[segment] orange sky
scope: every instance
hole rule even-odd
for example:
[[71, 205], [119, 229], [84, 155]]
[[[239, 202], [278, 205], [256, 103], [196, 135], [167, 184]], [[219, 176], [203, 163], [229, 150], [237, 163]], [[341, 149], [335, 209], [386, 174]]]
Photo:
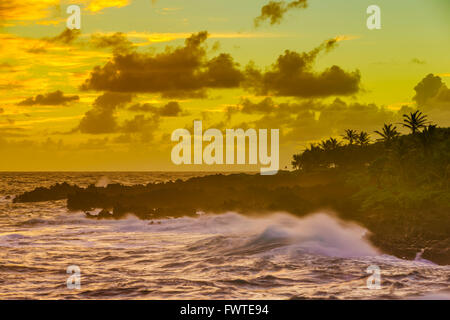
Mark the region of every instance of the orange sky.
[[[13, 0], [0, 6], [0, 170], [100, 170], [257, 170], [258, 166], [176, 166], [171, 163], [170, 152], [174, 144], [170, 139], [171, 132], [178, 128], [192, 129], [194, 119], [201, 119], [205, 128], [231, 128], [280, 129], [280, 168], [288, 167], [293, 153], [301, 151], [308, 143], [341, 134], [348, 128], [368, 131], [375, 140], [374, 131], [386, 123], [397, 123], [403, 112], [419, 108], [441, 127], [450, 125], [450, 71], [449, 2], [444, 0], [348, 1], [344, 3], [331, 0], [287, 1], [277, 2], [282, 15], [275, 15], [263, 8], [270, 1], [206, 0], [181, 1], [97, 0], [62, 1], [50, 0]], [[81, 31], [66, 30], [67, 8], [71, 3], [82, 7]], [[381, 7], [382, 26], [381, 30], [367, 30], [367, 6], [375, 3]]]

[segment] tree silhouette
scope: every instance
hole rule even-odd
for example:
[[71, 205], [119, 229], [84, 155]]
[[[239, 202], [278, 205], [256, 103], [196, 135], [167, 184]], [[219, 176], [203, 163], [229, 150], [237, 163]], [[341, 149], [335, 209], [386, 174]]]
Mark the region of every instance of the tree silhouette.
[[346, 131], [345, 129], [345, 134], [343, 135], [343, 139], [348, 140], [349, 144], [349, 145], [353, 145], [354, 142], [357, 141], [358, 137], [357, 131], [356, 130], [348, 129]]
[[403, 126], [409, 128], [412, 132], [414, 135], [421, 128], [425, 127], [427, 120], [427, 116], [418, 110], [414, 111], [416, 112], [411, 112], [409, 115], [405, 114], [403, 116], [404, 120], [403, 121]]
[[392, 125], [393, 124], [386, 125], [388, 124], [384, 124], [382, 131], [373, 131], [376, 133], [381, 136], [381, 138], [376, 140], [383, 141], [387, 144], [389, 144], [399, 136], [401, 134], [397, 131], [397, 127]]
[[331, 137], [327, 140], [323, 141], [320, 143], [320, 147], [325, 151], [329, 151], [337, 149], [341, 144], [341, 143], [337, 141], [337, 139]]
[[366, 146], [368, 145], [370, 141], [370, 137], [368, 133], [363, 131], [361, 132], [360, 132], [357, 138], [357, 139], [356, 143], [360, 146]]
[[426, 153], [428, 153], [431, 149], [434, 143], [435, 138], [436, 134], [436, 125], [429, 125], [425, 127], [424, 128], [422, 132], [421, 132], [419, 136], [419, 140], [423, 147]]

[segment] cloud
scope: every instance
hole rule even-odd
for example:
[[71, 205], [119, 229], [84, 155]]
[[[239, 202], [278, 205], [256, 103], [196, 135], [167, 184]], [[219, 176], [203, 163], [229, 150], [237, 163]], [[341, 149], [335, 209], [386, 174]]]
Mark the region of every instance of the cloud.
[[122, 7], [127, 6], [130, 2], [130, 0], [90, 0], [87, 9], [92, 12], [98, 12], [106, 8], [113, 7], [121, 8]]
[[423, 65], [427, 63], [425, 62], [427, 61], [416, 58], [413, 58], [411, 61], [411, 63], [416, 64]]
[[270, 113], [276, 110], [276, 107], [274, 101], [270, 98], [265, 98], [258, 103], [254, 103], [247, 99], [242, 103], [242, 107], [241, 112], [247, 114]]
[[165, 105], [160, 109], [159, 110], [158, 114], [162, 116], [173, 117], [174, 117], [180, 114], [182, 110], [178, 102], [172, 101]]
[[238, 70], [238, 65], [234, 62], [232, 57], [228, 54], [223, 53], [216, 57], [206, 63], [206, 71], [202, 75], [205, 86], [212, 88], [231, 88], [238, 87], [243, 79], [243, 75], [239, 69]]
[[309, 52], [299, 53], [287, 50], [277, 60], [272, 66], [270, 70], [263, 72], [252, 66], [247, 66], [246, 73], [246, 87], [261, 95], [287, 96], [308, 98], [315, 97], [323, 97], [337, 95], [351, 95], [357, 93], [360, 89], [360, 74], [358, 70], [351, 72], [345, 71], [338, 66], [334, 65], [321, 72], [316, 72], [311, 69], [319, 53], [323, 51], [328, 52], [336, 46], [338, 39], [331, 39], [326, 41], [316, 48]]
[[[343, 133], [345, 129], [365, 130], [370, 132], [379, 128], [385, 123], [389, 123], [394, 122], [400, 119], [399, 113], [390, 110], [384, 107], [380, 107], [374, 104], [367, 104], [356, 102], [348, 103], [338, 98], [330, 103], [325, 103], [319, 100], [307, 100], [297, 103], [277, 103], [271, 98], [266, 98], [258, 102], [254, 102], [248, 99], [243, 100], [238, 107], [233, 109], [232, 115], [239, 113], [253, 115], [254, 120], [246, 122], [246, 125], [256, 128], [279, 128], [284, 142], [312, 141], [322, 139], [331, 135], [339, 135]], [[259, 115], [259, 118], [255, 119], [254, 117]]]
[[445, 101], [448, 95], [449, 90], [443, 82], [441, 78], [432, 74], [429, 74], [419, 82], [415, 87], [416, 94], [413, 99], [416, 101], [419, 106], [423, 106], [432, 100], [443, 100]]
[[2, 21], [25, 21], [36, 20], [44, 18], [50, 15], [51, 11], [56, 9], [60, 2], [59, 0], [9, 0], [7, 1], [2, 1], [0, 4], [0, 24], [2, 24]]
[[95, 67], [90, 76], [81, 87], [82, 90], [112, 91], [119, 92], [134, 92], [159, 93], [164, 97], [189, 97], [200, 98], [205, 97], [207, 88], [223, 88], [238, 87], [242, 77], [237, 65], [229, 55], [223, 54], [209, 61], [206, 56], [206, 49], [204, 44], [209, 34], [204, 31], [193, 35], [185, 40], [185, 46], [174, 48], [167, 48], [164, 52], [157, 54], [132, 52], [124, 54], [115, 53], [113, 59], [102, 67]]
[[[244, 88], [252, 91], [260, 95], [268, 95], [302, 97], [323, 97], [335, 95], [350, 95], [359, 92], [360, 75], [359, 71], [348, 72], [335, 65], [321, 72], [315, 72], [311, 69], [319, 53], [331, 51], [342, 38], [336, 38], [325, 41], [321, 45], [309, 52], [299, 53], [287, 50], [281, 55], [268, 71], [262, 72], [253, 65], [249, 64], [243, 72], [230, 54], [222, 53], [209, 60], [206, 54], [205, 42], [208, 36], [208, 32], [199, 32], [186, 39], [184, 47], [168, 48], [160, 54], [143, 53], [132, 51], [124, 53], [119, 51], [114, 52], [113, 58], [103, 66], [97, 66], [91, 72], [89, 77], [81, 86], [81, 90], [88, 90], [122, 92], [157, 93], [166, 98], [206, 98], [208, 89]], [[123, 43], [126, 39], [120, 34], [108, 43]]]
[[133, 46], [133, 43], [127, 39], [126, 35], [120, 32], [118, 32], [111, 35], [93, 34], [90, 41], [91, 45], [96, 48], [112, 48], [114, 52], [130, 52]]
[[81, 31], [77, 29], [70, 29], [66, 28], [66, 29], [56, 36], [55, 37], [43, 38], [43, 40], [54, 43], [70, 44], [71, 43], [78, 38], [81, 33]]
[[44, 95], [40, 94], [33, 98], [33, 97], [28, 98], [17, 104], [21, 106], [46, 105], [65, 105], [70, 102], [79, 100], [79, 95], [69, 96], [65, 96], [63, 92], [59, 90], [45, 94]]
[[[98, 97], [94, 102], [91, 110], [87, 111], [77, 127], [71, 132], [79, 131], [88, 134], [106, 134], [121, 133], [120, 142], [129, 141], [134, 140], [129, 135], [140, 134], [141, 140], [147, 142], [152, 140], [154, 131], [159, 128], [160, 120], [160, 116], [167, 110], [174, 112], [168, 108], [155, 108], [157, 112], [150, 116], [140, 114], [135, 116], [120, 123], [116, 115], [118, 109], [123, 107], [132, 101], [133, 95], [129, 93], [106, 92]], [[143, 105], [134, 105], [135, 109], [139, 107]]]
[[[42, 24], [53, 24], [57, 23], [55, 20], [51, 21], [41, 21], [61, 11], [61, 0], [3, 0], [0, 4], [0, 25], [8, 22], [9, 25], [11, 21], [31, 21]], [[83, 8], [88, 11], [94, 13], [101, 12], [103, 9], [113, 7], [121, 8], [129, 4], [132, 0], [86, 0], [72, 1], [69, 2], [76, 4], [83, 5]]]
[[125, 121], [120, 128], [120, 132], [127, 133], [151, 133], [159, 127], [159, 123], [160, 121], [159, 116], [155, 115], [151, 117], [147, 117], [144, 115], [137, 115], [133, 118]]
[[146, 103], [143, 104], [137, 103], [128, 108], [129, 111], [136, 112], [156, 112], [156, 111], [158, 108], [153, 105], [154, 104]]
[[76, 129], [83, 133], [94, 134], [98, 134], [113, 133], [117, 131], [119, 127], [115, 113], [117, 108], [122, 106], [132, 101], [132, 95], [127, 93], [119, 93], [107, 92], [96, 98], [93, 104], [93, 108], [85, 113], [84, 117], [80, 121], [79, 125]]
[[145, 112], [164, 117], [175, 117], [181, 114], [182, 110], [178, 102], [174, 101], [171, 101], [159, 108], [153, 105], [148, 103], [140, 104], [135, 104], [129, 107], [128, 110], [134, 112]]
[[307, 8], [308, 5], [307, 0], [296, 0], [288, 3], [284, 1], [271, 1], [267, 4], [262, 7], [260, 16], [254, 19], [254, 23], [257, 28], [263, 21], [270, 20], [270, 25], [280, 24], [285, 15], [289, 10]]
[[438, 121], [442, 125], [450, 125], [450, 90], [442, 80], [441, 77], [429, 74], [419, 82], [414, 89], [416, 93], [413, 99], [417, 104], [418, 108], [422, 111], [428, 114], [430, 119], [434, 119], [434, 121]]
[[25, 129], [17, 127], [0, 127], [0, 136], [3, 138], [20, 138], [29, 136], [25, 133]]
[[4, 113], [4, 109], [2, 108], [0, 108], [0, 114]]

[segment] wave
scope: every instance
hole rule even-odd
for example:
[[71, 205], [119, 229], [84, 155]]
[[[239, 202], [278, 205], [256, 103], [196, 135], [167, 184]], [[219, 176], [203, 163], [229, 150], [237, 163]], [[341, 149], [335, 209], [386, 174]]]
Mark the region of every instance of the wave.
[[[225, 236], [229, 239], [235, 238], [241, 245], [234, 244], [232, 249], [227, 254], [248, 254], [259, 253], [279, 248], [301, 251], [307, 253], [343, 258], [377, 256], [381, 254], [366, 238], [369, 231], [353, 223], [345, 222], [330, 214], [318, 213], [302, 217], [298, 217], [285, 213], [276, 213], [268, 216], [258, 217], [250, 217], [230, 212], [225, 214], [215, 215], [203, 215], [197, 218], [187, 218], [164, 220], [159, 224], [149, 225], [152, 231], [166, 232], [197, 233]], [[194, 244], [197, 248], [217, 245], [223, 247], [223, 236], [206, 242]]]

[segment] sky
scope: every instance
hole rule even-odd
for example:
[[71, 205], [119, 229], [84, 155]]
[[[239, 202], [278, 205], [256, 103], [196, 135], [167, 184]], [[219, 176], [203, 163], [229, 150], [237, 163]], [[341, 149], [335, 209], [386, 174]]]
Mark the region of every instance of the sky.
[[[427, 114], [430, 121], [440, 126], [450, 126], [450, 2], [446, 0], [287, 0], [283, 1], [257, 0], [77, 0], [12, 0], [0, 2], [0, 171], [135, 171], [258, 170], [257, 166], [174, 166], [170, 157], [174, 144], [169, 136], [177, 128], [192, 130], [194, 120], [202, 120], [204, 128], [216, 128], [223, 131], [229, 128], [280, 129], [280, 166], [289, 168], [292, 155], [323, 139], [341, 136], [346, 128], [370, 132], [373, 141], [377, 138], [374, 132], [387, 123], [393, 123], [406, 134], [400, 123], [402, 114], [418, 109]], [[73, 3], [81, 7], [81, 30], [67, 30], [67, 7]], [[366, 24], [368, 6], [376, 4], [381, 8], [381, 29], [369, 30]]]

